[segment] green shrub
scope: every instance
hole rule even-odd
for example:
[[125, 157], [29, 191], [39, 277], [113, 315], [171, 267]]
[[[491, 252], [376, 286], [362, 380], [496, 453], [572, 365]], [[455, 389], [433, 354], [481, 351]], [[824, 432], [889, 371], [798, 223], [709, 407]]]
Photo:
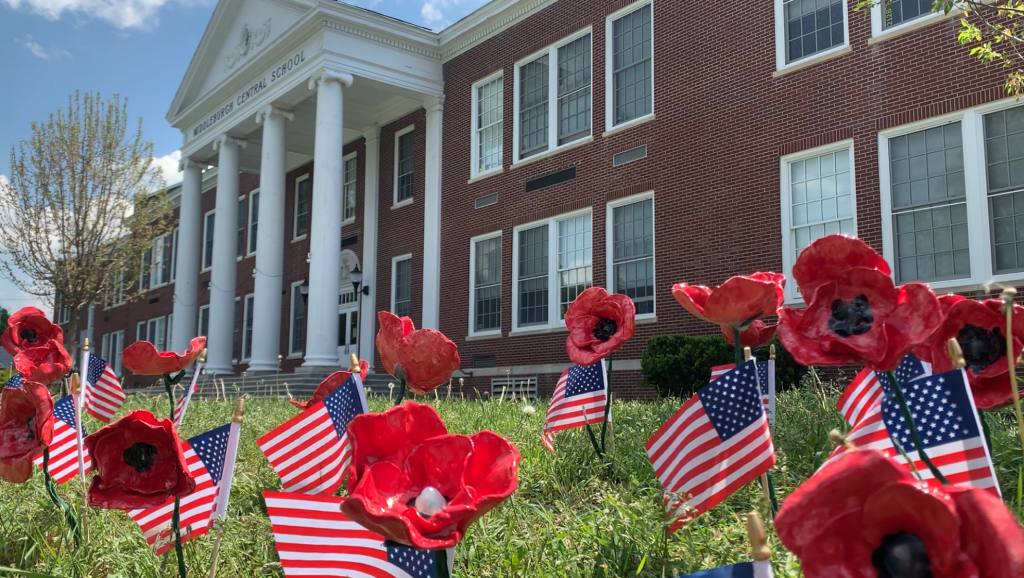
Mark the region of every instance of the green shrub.
[[[688, 397], [708, 382], [712, 367], [734, 362], [734, 349], [719, 336], [658, 335], [650, 338], [641, 360], [642, 385], [655, 387], [661, 397], [672, 396]], [[776, 350], [776, 392], [796, 387], [808, 371], [806, 367], [800, 366], [777, 340], [773, 340]], [[767, 359], [769, 355], [769, 344], [753, 352], [758, 359]]]

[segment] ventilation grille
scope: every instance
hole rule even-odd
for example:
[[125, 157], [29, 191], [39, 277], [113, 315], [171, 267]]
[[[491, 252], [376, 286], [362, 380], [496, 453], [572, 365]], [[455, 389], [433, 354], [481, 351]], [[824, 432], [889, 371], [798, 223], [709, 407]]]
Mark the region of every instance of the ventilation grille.
[[159, 297], [157, 297], [149, 300], [149, 304], [155, 304], [159, 302]]
[[566, 169], [540, 177], [536, 179], [526, 182], [525, 191], [528, 193], [559, 184], [576, 178], [577, 174], [576, 166], [573, 166]]
[[498, 202], [498, 193], [492, 193], [475, 199], [475, 208], [478, 209], [493, 205]]
[[508, 377], [510, 378], [501, 377], [491, 379], [491, 398], [493, 399], [502, 397], [504, 390], [504, 398], [510, 400], [514, 394], [516, 399], [521, 399], [525, 397], [529, 399], [537, 399], [537, 377], [531, 377], [526, 378]]
[[645, 158], [647, 155], [647, 145], [643, 145], [641, 146], [618, 153], [613, 156], [613, 166], [615, 167], [630, 163]]
[[354, 245], [358, 243], [358, 235], [354, 235], [341, 240], [341, 246], [342, 248]]
[[472, 363], [472, 368], [492, 368], [496, 366], [496, 356], [479, 356], [473, 358]]

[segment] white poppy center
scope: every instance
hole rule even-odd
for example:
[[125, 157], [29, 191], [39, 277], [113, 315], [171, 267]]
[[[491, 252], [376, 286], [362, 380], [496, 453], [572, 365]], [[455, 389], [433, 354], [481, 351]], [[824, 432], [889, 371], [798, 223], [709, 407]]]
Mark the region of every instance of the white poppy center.
[[430, 486], [425, 486], [415, 501], [415, 507], [418, 513], [425, 517], [429, 517], [436, 513], [442, 511], [447, 504], [447, 502], [443, 495], [435, 488]]

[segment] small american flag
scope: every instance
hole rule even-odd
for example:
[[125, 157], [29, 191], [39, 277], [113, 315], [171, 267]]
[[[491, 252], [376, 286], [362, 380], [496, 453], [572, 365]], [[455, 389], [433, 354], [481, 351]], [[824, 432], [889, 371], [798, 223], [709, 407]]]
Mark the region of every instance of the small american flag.
[[726, 364], [712, 367], [709, 383], [713, 382], [713, 381], [732, 370], [735, 369], [735, 364]]
[[545, 425], [541, 437], [546, 448], [553, 453], [553, 437], [556, 432], [572, 428], [583, 427], [588, 423], [592, 425], [602, 423], [607, 399], [607, 379], [604, 360], [589, 366], [573, 365], [562, 373], [558, 381], [546, 417]]
[[[237, 437], [237, 427], [233, 429], [233, 424], [228, 424], [182, 442], [182, 449], [190, 472], [196, 480], [195, 491], [180, 499], [180, 516], [179, 529], [183, 543], [208, 532], [218, 505], [218, 490], [223, 478], [229, 486], [231, 480], [223, 477], [226, 467], [229, 443], [233, 433]], [[169, 499], [158, 507], [130, 510], [128, 515], [138, 524], [150, 546], [156, 546], [156, 555], [161, 555], [175, 546], [171, 530], [174, 499]]]
[[[378, 578], [437, 578], [435, 552], [386, 543], [383, 537], [348, 519], [340, 510], [345, 498], [278, 492], [263, 492], [271, 522], [280, 560], [286, 577], [309, 577], [344, 576]], [[454, 549], [449, 549], [447, 558], [450, 574], [454, 561]]]
[[[851, 426], [855, 425], [868, 415], [877, 401], [882, 398], [882, 391], [880, 379], [885, 377], [885, 372], [877, 372], [865, 366], [853, 379], [837, 402], [836, 407]], [[922, 361], [910, 352], [905, 356], [896, 372], [897, 376], [901, 383], [906, 383], [923, 376], [931, 374], [931, 364]]]
[[256, 442], [282, 480], [282, 487], [287, 492], [298, 492], [317, 495], [330, 495], [340, 487], [346, 470], [351, 460], [351, 451], [347, 435], [347, 425], [355, 416], [369, 411], [359, 374], [355, 373], [322, 401], [316, 403], [261, 438]]
[[24, 381], [23, 376], [19, 373], [14, 373], [5, 383], [3, 387], [6, 388], [18, 389], [23, 387]]
[[[961, 369], [940, 374], [923, 376], [908, 382], [901, 381], [901, 386], [927, 455], [949, 481], [957, 485], [971, 485], [1000, 494], [990, 454], [983, 438], [982, 429], [966, 377]], [[881, 451], [908, 469], [912, 469], [895, 444], [904, 450], [923, 480], [934, 487], [940, 485], [916, 452], [904, 415], [886, 378], [882, 383], [883, 397], [850, 432], [847, 439], [859, 448], [874, 449]], [[833, 455], [841, 453], [845, 448], [839, 447]]]
[[[48, 448], [50, 453], [48, 467], [51, 477], [59, 484], [65, 483], [79, 473], [78, 466], [78, 457], [75, 426], [76, 422], [75, 415], [74, 396], [68, 395], [54, 403], [54, 428], [53, 439]], [[85, 471], [89, 472], [91, 468], [91, 460], [87, 451], [83, 447]], [[43, 457], [41, 453], [34, 457], [33, 462], [42, 469]], [[87, 436], [83, 426], [83, 438]]]
[[686, 575], [684, 578], [772, 578], [770, 563], [767, 561], [755, 561], [742, 563], [705, 570]]
[[757, 361], [757, 377], [763, 405], [770, 426], [775, 426], [775, 395], [776, 391], [775, 370], [775, 360], [769, 360], [765, 361]]
[[173, 420], [175, 427], [180, 428], [192, 396], [199, 388], [199, 378], [202, 373], [203, 364], [197, 362], [189, 388], [186, 392], [177, 402], [174, 409], [174, 418]]
[[751, 360], [704, 387], [688, 400], [646, 443], [647, 453], [666, 494], [665, 503], [667, 514], [672, 520], [669, 532], [673, 532], [692, 519], [715, 506], [741, 487], [771, 469], [775, 462], [774, 450], [757, 382], [755, 361]]
[[119, 379], [108, 362], [93, 354], [87, 354], [88, 366], [84, 388], [85, 393], [84, 408], [90, 415], [105, 423], [109, 423], [115, 414], [122, 406], [125, 400], [125, 395], [121, 387]]

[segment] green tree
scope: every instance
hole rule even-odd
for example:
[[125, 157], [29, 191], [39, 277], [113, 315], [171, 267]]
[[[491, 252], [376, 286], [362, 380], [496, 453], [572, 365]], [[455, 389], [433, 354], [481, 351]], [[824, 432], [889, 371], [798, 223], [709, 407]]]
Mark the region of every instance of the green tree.
[[5, 308], [0, 308], [0, 333], [2, 333], [7, 329], [8, 325], [9, 311]]
[[153, 166], [153, 144], [142, 137], [142, 119], [131, 129], [126, 100], [117, 95], [106, 101], [98, 94], [76, 92], [68, 98], [68, 106], [49, 115], [46, 121], [32, 123], [32, 137], [11, 147], [9, 183], [0, 182], [0, 251], [5, 257], [0, 263], [0, 273], [26, 292], [54, 303], [58, 294], [62, 307], [67, 307], [71, 321], [65, 335], [70, 344], [78, 338], [78, 311], [97, 301], [117, 282], [130, 286], [140, 273], [143, 255], [152, 245], [152, 239], [168, 231], [170, 211], [159, 170]]

